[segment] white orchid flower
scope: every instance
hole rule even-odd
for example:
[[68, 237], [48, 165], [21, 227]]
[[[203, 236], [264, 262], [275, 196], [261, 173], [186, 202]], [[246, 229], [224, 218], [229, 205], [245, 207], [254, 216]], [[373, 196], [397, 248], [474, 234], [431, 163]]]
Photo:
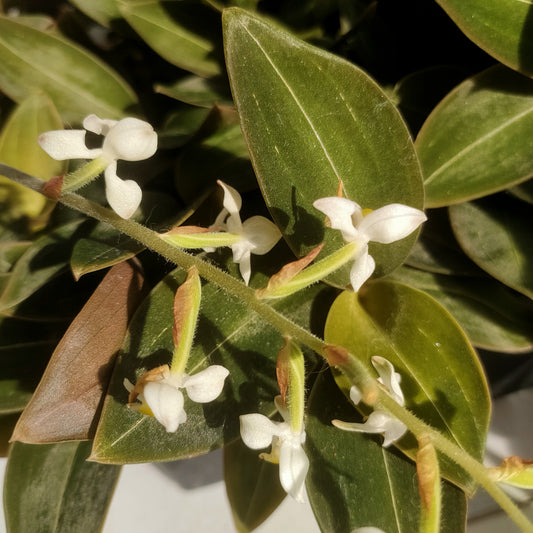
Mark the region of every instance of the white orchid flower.
[[[241, 274], [247, 286], [251, 276], [251, 254], [263, 255], [269, 252], [281, 238], [281, 233], [273, 222], [262, 216], [253, 216], [242, 222], [239, 213], [242, 203], [241, 195], [232, 187], [219, 180], [218, 183], [224, 191], [223, 208], [209, 229], [220, 230], [241, 236], [239, 240], [231, 245], [234, 262], [238, 263]], [[205, 248], [210, 253], [215, 248]]]
[[[224, 385], [224, 381], [230, 372], [224, 367], [219, 365], [213, 365], [193, 375], [172, 373], [167, 364], [148, 372], [141, 378], [135, 387], [125, 378], [124, 385], [130, 394], [129, 406], [144, 414], [155, 417], [165, 428], [168, 433], [176, 432], [180, 424], [186, 423], [187, 417], [184, 407], [184, 397], [181, 389], [185, 389], [190, 400], [197, 403], [207, 403], [215, 400], [221, 393]], [[138, 400], [142, 403], [132, 403]]]
[[386, 244], [405, 238], [427, 219], [426, 215], [421, 211], [415, 208], [396, 203], [390, 204], [365, 214], [362, 209], [357, 203], [342, 197], [329, 197], [316, 200], [312, 206], [324, 213], [330, 220], [331, 228], [340, 230], [345, 242], [358, 244], [354, 257], [354, 262], [350, 274], [350, 281], [355, 292], [357, 292], [363, 284], [372, 274], [375, 268], [375, 262], [368, 252], [368, 245], [370, 241]]
[[[387, 447], [397, 440], [402, 437], [407, 430], [405, 424], [387, 412], [378, 408], [373, 411], [368, 417], [365, 423], [348, 423], [333, 419], [332, 424], [344, 430], [376, 434], [377, 433], [383, 433], [384, 439], [383, 446]], [[372, 359], [372, 363], [378, 372], [379, 376], [378, 380], [383, 384], [389, 394], [399, 405], [404, 406], [404, 397], [400, 385], [401, 376], [395, 371], [393, 365], [383, 357], [375, 356]], [[350, 398], [356, 406], [361, 400], [361, 394], [356, 386], [352, 386], [350, 390]]]
[[261, 454], [262, 458], [271, 462], [279, 463], [279, 472], [281, 485], [288, 494], [300, 503], [304, 502], [305, 486], [305, 480], [309, 467], [309, 461], [302, 446], [305, 441], [306, 435], [303, 428], [298, 432], [292, 431], [288, 411], [281, 405], [281, 396], [276, 396], [275, 401], [276, 408], [283, 418], [284, 422], [274, 422], [264, 415], [255, 413], [240, 416], [240, 425], [241, 437], [246, 446], [254, 450], [265, 448], [272, 444], [271, 454]]
[[[93, 114], [86, 117], [83, 122], [84, 130], [58, 130], [45, 132], [38, 137], [38, 143], [51, 157], [57, 160], [76, 159], [100, 159], [104, 168], [106, 195], [109, 204], [116, 213], [123, 218], [130, 218], [141, 202], [142, 192], [136, 181], [120, 179], [116, 173], [118, 160], [133, 161], [138, 161], [150, 158], [157, 150], [157, 134], [149, 123], [132, 117], [125, 118], [119, 121], [102, 119]], [[85, 138], [87, 131], [104, 136], [102, 147], [91, 149], [86, 147]]]

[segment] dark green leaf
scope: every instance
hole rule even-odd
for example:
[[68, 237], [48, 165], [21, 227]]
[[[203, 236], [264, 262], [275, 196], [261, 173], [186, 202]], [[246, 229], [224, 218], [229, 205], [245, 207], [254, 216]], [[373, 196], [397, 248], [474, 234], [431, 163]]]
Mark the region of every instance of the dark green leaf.
[[433, 297], [453, 315], [475, 346], [490, 350], [504, 352], [525, 352], [533, 349], [533, 332], [531, 326], [533, 322], [533, 305], [495, 280], [488, 278], [478, 278], [441, 275], [407, 268], [400, 268], [392, 274], [394, 278], [413, 287], [422, 290]]
[[128, 107], [133, 106], [136, 102], [136, 97], [131, 88], [108, 66], [93, 55], [62, 37], [39, 31], [17, 22], [15, 18], [0, 17], [0, 60], [3, 67], [0, 72], [0, 88], [8, 96], [19, 103], [37, 89], [41, 90], [51, 98], [64, 121], [68, 123], [80, 123], [82, 118], [92, 112], [106, 118], [121, 118]]
[[10, 533], [27, 533], [32, 531], [42, 533], [96, 533], [100, 531], [121, 467], [106, 465], [100, 465], [86, 461], [91, 442], [74, 442], [49, 445], [31, 445], [16, 443], [12, 446], [7, 464], [4, 491], [4, 500], [7, 528]]
[[462, 0], [436, 0], [459, 27], [471, 40], [496, 59], [504, 64], [529, 76], [533, 75], [533, 47], [531, 5], [529, 1], [499, 0], [495, 3], [484, 0], [470, 0], [466, 2]]
[[481, 268], [500, 281], [512, 288], [528, 296], [533, 299], [533, 251], [531, 245], [531, 229], [533, 225], [533, 217], [530, 205], [514, 199], [511, 197], [499, 196], [456, 205], [450, 208], [450, 217], [453, 230], [461, 246], [467, 255]]
[[216, 42], [220, 31], [219, 27], [220, 23], [217, 14], [199, 2], [184, 0], [177, 2], [173, 1], [145, 0], [127, 0], [119, 4], [120, 11], [126, 20], [151, 48], [169, 62], [181, 68], [202, 76], [214, 76], [221, 72], [220, 64], [216, 57]]
[[197, 76], [188, 76], [168, 85], [155, 85], [155, 91], [180, 101], [193, 105], [211, 108], [214, 104], [223, 105], [232, 105], [233, 103], [227, 80], [220, 78], [204, 78]]
[[427, 207], [435, 207], [448, 205], [483, 196], [502, 190], [527, 179], [533, 174], [533, 162], [530, 156], [530, 145], [525, 141], [533, 135], [533, 81], [500, 65], [491, 68], [465, 81], [445, 97], [428, 118], [417, 137], [416, 146], [424, 174]]
[[240, 439], [224, 447], [224, 475], [227, 494], [236, 528], [239, 533], [250, 532], [261, 524], [276, 509], [286, 496], [279, 480], [279, 466], [260, 459], [257, 450], [251, 450], [244, 445]]
[[118, 6], [119, 0], [71, 0], [72, 3], [88, 16], [92, 18], [102, 25], [108, 27], [110, 27], [113, 20], [115, 19], [122, 18]]

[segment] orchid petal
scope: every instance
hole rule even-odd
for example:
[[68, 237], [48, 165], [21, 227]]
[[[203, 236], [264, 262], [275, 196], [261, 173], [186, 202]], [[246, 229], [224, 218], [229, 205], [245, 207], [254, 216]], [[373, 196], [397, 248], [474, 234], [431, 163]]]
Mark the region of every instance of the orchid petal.
[[187, 376], [183, 381], [183, 385], [187, 392], [188, 397], [193, 401], [199, 403], [205, 403], [213, 401], [219, 396], [223, 388], [225, 379], [230, 372], [224, 367], [219, 365], [213, 365], [191, 376]]
[[350, 281], [354, 292], [358, 292], [363, 283], [371, 276], [375, 268], [375, 261], [368, 253], [368, 247], [366, 244], [363, 252], [355, 259], [350, 272]]
[[146, 122], [132, 117], [129, 117], [121, 120], [111, 128], [105, 137], [102, 149], [105, 157], [111, 161], [119, 159], [130, 161], [138, 161], [146, 159], [154, 155], [157, 149], [157, 135], [150, 124]]
[[[261, 449], [267, 447], [272, 443], [273, 437], [279, 435], [283, 423], [274, 423], [267, 417], [261, 414], [255, 413], [240, 416], [240, 429], [241, 437], [245, 445], [252, 449]], [[288, 428], [287, 424], [284, 425]]]
[[218, 179], [218, 183], [222, 188], [224, 192], [223, 207], [232, 215], [238, 215], [242, 205], [242, 199], [240, 195], [237, 190], [219, 180]]
[[99, 135], [107, 135], [110, 129], [117, 124], [117, 120], [105, 119], [101, 119], [97, 116], [93, 114], [86, 116], [83, 122], [83, 126], [86, 130]]
[[247, 246], [239, 246], [243, 243], [238, 243], [232, 246], [233, 258], [235, 262], [239, 264], [239, 269], [242, 277], [246, 285], [248, 285], [251, 277], [251, 259], [250, 252]]
[[373, 356], [371, 360], [374, 367], [379, 374], [380, 380], [388, 390], [392, 398], [400, 405], [404, 406], [404, 397], [400, 385], [401, 377], [399, 373], [395, 372], [394, 367], [387, 359], [379, 356]]
[[293, 442], [290, 440], [282, 443], [280, 451], [279, 468], [280, 481], [284, 490], [298, 502], [303, 503], [304, 501], [305, 488], [304, 483], [309, 467], [309, 461], [301, 445]]
[[351, 242], [357, 239], [359, 235], [359, 231], [355, 228], [352, 217], [353, 215], [360, 216], [361, 212], [361, 208], [357, 203], [342, 197], [327, 197], [316, 200], [313, 204], [314, 207], [324, 213], [330, 219], [330, 227], [341, 231], [343, 237], [346, 242]]
[[384, 439], [383, 446], [387, 447], [402, 436], [407, 430], [406, 426], [400, 421], [384, 411], [377, 409], [369, 415], [365, 423], [349, 423], [336, 420], [332, 421], [333, 425], [347, 431], [376, 434], [379, 433], [384, 433]]
[[139, 206], [142, 198], [142, 190], [136, 182], [131, 180], [123, 180], [116, 175], [117, 162], [115, 161], [108, 165], [105, 171], [106, 197], [109, 204], [116, 213], [123, 218], [127, 219], [131, 217]]
[[427, 219], [426, 215], [422, 211], [415, 208], [400, 204], [390, 204], [375, 210], [366, 215], [358, 226], [360, 233], [365, 236], [367, 240], [387, 244], [405, 238]]
[[89, 149], [85, 144], [85, 140], [86, 130], [55, 130], [42, 133], [38, 138], [38, 143], [47, 154], [54, 159], [58, 160], [75, 159], [93, 159], [101, 155], [102, 149]]
[[250, 252], [256, 255], [263, 255], [269, 252], [277, 243], [281, 237], [281, 233], [277, 226], [270, 220], [262, 216], [254, 216], [247, 219], [242, 225], [242, 232], [244, 237], [250, 244]]
[[175, 432], [178, 428], [180, 424], [186, 421], [186, 414], [183, 408], [184, 402], [183, 393], [171, 385], [161, 382], [150, 382], [145, 385], [143, 392], [144, 398], [151, 410], [154, 416], [165, 428], [169, 432]]

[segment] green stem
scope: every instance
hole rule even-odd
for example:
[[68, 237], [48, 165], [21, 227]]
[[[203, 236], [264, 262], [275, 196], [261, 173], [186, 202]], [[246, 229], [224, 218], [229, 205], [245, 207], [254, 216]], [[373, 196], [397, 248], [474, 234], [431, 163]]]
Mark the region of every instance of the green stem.
[[418, 418], [408, 410], [397, 403], [384, 391], [380, 391], [376, 406], [383, 408], [405, 424], [414, 435], [418, 438], [426, 436], [430, 438], [435, 448], [453, 461], [472, 476], [490, 495], [496, 502], [520, 528], [524, 532], [533, 533], [533, 525], [507, 495], [490, 476], [486, 468], [463, 449], [439, 432]]
[[62, 190], [63, 193], [69, 192], [73, 192], [89, 183], [102, 173], [109, 164], [101, 157], [97, 157], [84, 165], [75, 171], [66, 175], [64, 179]]

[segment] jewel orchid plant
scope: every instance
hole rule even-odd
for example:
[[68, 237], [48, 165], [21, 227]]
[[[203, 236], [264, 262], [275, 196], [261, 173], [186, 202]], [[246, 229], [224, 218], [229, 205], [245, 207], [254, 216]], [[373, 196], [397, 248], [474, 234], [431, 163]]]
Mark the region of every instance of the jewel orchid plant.
[[[83, 119], [84, 130], [59, 130], [43, 132], [38, 138], [38, 143], [47, 154], [57, 160], [80, 159], [93, 159], [92, 163], [65, 177], [62, 188], [64, 192], [73, 191], [86, 184], [104, 171], [106, 196], [108, 203], [119, 216], [126, 219], [131, 217], [141, 203], [142, 193], [140, 186], [134, 180], [123, 180], [117, 174], [117, 160], [139, 161], [149, 158], [155, 154], [157, 147], [157, 135], [150, 124], [142, 120], [130, 117], [119, 120], [101, 119], [92, 113]], [[103, 142], [101, 148], [88, 148], [86, 142], [87, 131], [103, 137]]]
[[[6, 529], [10, 533], [65, 530], [99, 533], [123, 464], [164, 463], [197, 457], [195, 472], [222, 457], [225, 489], [236, 531], [254, 531], [286, 497], [311, 503], [298, 511], [312, 513], [321, 531], [339, 533], [467, 533], [468, 501], [485, 490], [506, 515], [504, 529], [531, 533], [533, 470], [527, 438], [493, 426], [508, 391], [513, 394], [512, 414], [524, 432], [531, 381], [533, 295], [531, 234], [533, 102], [532, 2], [390, 1], [151, 1], [11, 0], [0, 3], [0, 449], [8, 455], [4, 486]], [[199, 498], [208, 511], [188, 528], [228, 529], [212, 511], [214, 492], [199, 489], [169, 508], [133, 504], [119, 522], [132, 533], [144, 524], [166, 532], [186, 518], [189, 499]], [[117, 489], [131, 501], [160, 488], [143, 478], [130, 489], [122, 478]], [[501, 466], [486, 465], [487, 441], [511, 444]], [[145, 160], [146, 179], [126, 179], [126, 163]], [[101, 188], [80, 189], [102, 174]], [[105, 186], [106, 206], [91, 198]], [[522, 490], [519, 506], [506, 485]], [[218, 449], [223, 453], [204, 462], [199, 456]], [[291, 532], [292, 517], [276, 528]]]

